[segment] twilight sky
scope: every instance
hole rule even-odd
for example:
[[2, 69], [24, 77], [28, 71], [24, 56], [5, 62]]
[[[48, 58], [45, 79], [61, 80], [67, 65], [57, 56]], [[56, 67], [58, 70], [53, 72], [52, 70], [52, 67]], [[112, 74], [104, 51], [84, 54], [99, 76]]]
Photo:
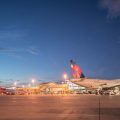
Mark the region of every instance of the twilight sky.
[[71, 59], [75, 60], [77, 64], [81, 67], [84, 73], [87, 77], [102, 78], [107, 79], [120, 78], [120, 0], [1, 0], [0, 3], [0, 67], [0, 78], [1, 82], [6, 84], [17, 80], [22, 83], [30, 81], [33, 78], [44, 81], [56, 81], [62, 79], [62, 73], [67, 72], [71, 77], [71, 71], [69, 61]]

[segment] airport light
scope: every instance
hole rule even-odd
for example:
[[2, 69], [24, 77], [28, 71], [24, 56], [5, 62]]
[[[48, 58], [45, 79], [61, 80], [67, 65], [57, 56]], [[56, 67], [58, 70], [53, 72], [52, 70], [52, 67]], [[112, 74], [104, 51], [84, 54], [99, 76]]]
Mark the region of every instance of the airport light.
[[34, 87], [35, 79], [32, 79], [31, 81]]
[[63, 74], [63, 77], [66, 84], [67, 82], [68, 76], [65, 72], [65, 74]]
[[68, 77], [68, 76], [69, 75], [65, 74], [63, 76], [65, 81]]
[[35, 80], [33, 78], [31, 82], [34, 84], [35, 82]]
[[64, 84], [64, 82], [61, 83]]
[[15, 87], [17, 84], [17, 82], [12, 83], [14, 84]]

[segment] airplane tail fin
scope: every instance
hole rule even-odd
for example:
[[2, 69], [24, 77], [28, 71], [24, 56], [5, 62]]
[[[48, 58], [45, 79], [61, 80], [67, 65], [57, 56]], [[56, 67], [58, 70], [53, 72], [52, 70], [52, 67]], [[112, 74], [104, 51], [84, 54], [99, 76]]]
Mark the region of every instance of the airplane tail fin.
[[80, 67], [77, 65], [76, 64], [73, 60], [70, 60], [71, 68], [72, 70], [72, 74], [74, 79], [85, 78], [85, 76], [82, 71]]

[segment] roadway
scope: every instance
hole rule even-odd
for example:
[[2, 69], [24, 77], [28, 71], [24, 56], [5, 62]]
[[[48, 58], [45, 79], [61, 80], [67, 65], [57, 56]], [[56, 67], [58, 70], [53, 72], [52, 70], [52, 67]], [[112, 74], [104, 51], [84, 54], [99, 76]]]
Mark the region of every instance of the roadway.
[[[101, 96], [101, 97], [93, 95], [89, 95], [69, 96], [38, 96], [40, 95], [32, 96], [16, 96], [12, 95], [14, 96], [0, 96], [0, 120], [100, 120], [120, 120], [120, 96]], [[100, 103], [99, 101], [100, 98]], [[100, 106], [100, 110], [99, 108]]]

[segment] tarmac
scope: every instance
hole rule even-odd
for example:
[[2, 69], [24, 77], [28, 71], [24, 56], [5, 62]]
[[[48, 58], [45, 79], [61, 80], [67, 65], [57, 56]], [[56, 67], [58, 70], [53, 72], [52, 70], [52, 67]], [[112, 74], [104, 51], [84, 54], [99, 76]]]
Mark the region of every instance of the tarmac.
[[120, 120], [120, 96], [106, 96], [88, 95], [80, 95], [74, 96], [70, 95], [62, 96], [41, 96], [37, 95], [23, 96], [7, 95], [9, 96], [0, 96], [0, 120]]

